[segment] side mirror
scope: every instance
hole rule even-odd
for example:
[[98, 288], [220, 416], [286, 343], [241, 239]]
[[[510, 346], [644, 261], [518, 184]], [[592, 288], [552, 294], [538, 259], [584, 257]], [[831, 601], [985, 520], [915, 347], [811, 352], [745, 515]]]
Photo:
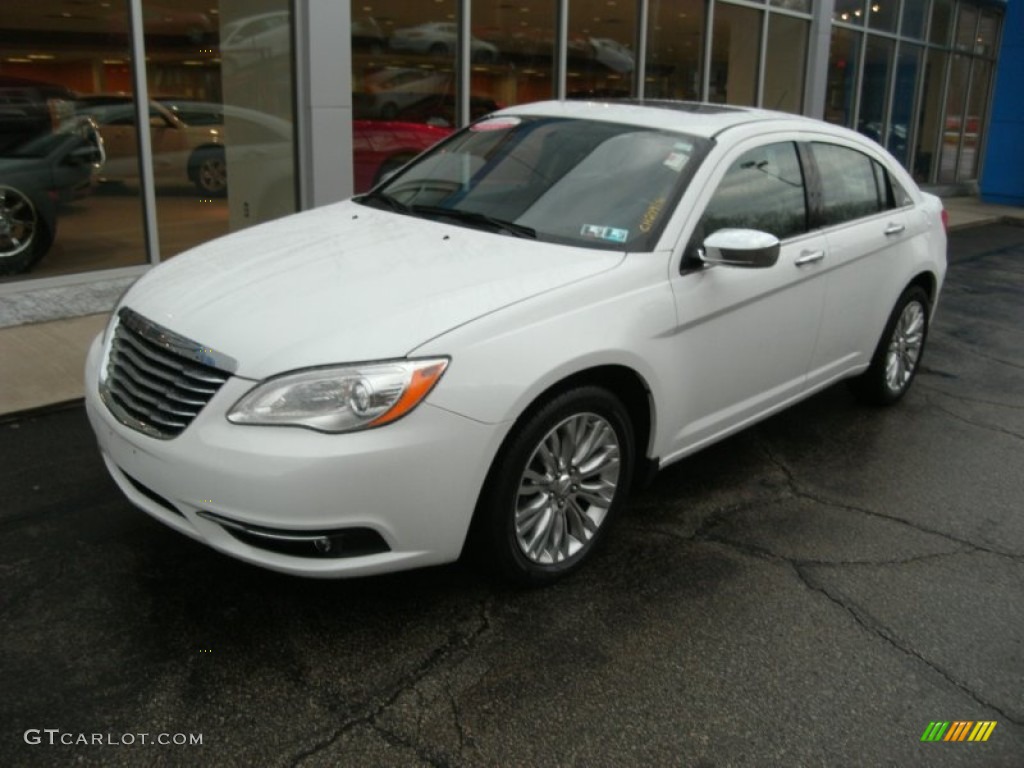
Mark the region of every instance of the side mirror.
[[780, 240], [773, 235], [762, 231], [745, 229], [722, 229], [711, 234], [704, 240], [699, 254], [702, 262], [706, 265], [720, 265], [753, 268], [764, 268], [773, 266], [777, 262], [780, 251]]

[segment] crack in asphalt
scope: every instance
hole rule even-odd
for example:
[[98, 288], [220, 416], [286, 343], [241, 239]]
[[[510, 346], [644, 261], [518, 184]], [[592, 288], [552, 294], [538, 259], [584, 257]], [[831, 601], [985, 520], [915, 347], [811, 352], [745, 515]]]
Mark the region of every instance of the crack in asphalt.
[[[896, 517], [864, 508], [823, 499], [801, 488], [792, 470], [776, 455], [764, 439], [758, 439], [759, 443], [769, 462], [785, 476], [789, 492], [768, 500], [763, 499], [719, 509], [708, 515], [690, 536], [656, 526], [644, 526], [647, 530], [688, 541], [708, 541], [727, 547], [751, 557], [788, 564], [806, 588], [820, 594], [849, 614], [859, 626], [869, 633], [878, 637], [903, 654], [919, 661], [982, 706], [996, 713], [1005, 720], [1015, 725], [1024, 726], [1024, 721], [985, 698], [950, 672], [901, 640], [893, 630], [879, 621], [866, 610], [832, 592], [809, 573], [809, 569], [860, 566], [883, 566], [903, 565], [964, 554], [984, 553], [1019, 561], [1024, 560], [1022, 556], [990, 549], [941, 531], [930, 529]], [[752, 507], [775, 503], [794, 497], [810, 501], [820, 505], [855, 512], [905, 525], [917, 531], [942, 538], [958, 545], [952, 550], [908, 557], [879, 560], [828, 561], [804, 559], [782, 555], [769, 548], [735, 540], [713, 533], [713, 528], [735, 513]]]
[[452, 633], [444, 644], [435, 648], [409, 673], [393, 687], [386, 697], [369, 712], [346, 720], [326, 738], [322, 739], [296, 755], [290, 762], [291, 768], [296, 768], [305, 761], [329, 748], [345, 735], [360, 725], [366, 725], [382, 735], [391, 745], [405, 747], [413, 751], [420, 759], [433, 766], [448, 766], [443, 758], [430, 754], [420, 747], [381, 725], [379, 719], [404, 693], [415, 688], [418, 683], [442, 664], [459, 653], [468, 652], [491, 627], [490, 606], [492, 595], [488, 595], [481, 601], [479, 619], [476, 627], [468, 633]]
[[977, 428], [1007, 435], [1020, 440], [1024, 440], [1024, 434], [1000, 427], [980, 422], [974, 420], [956, 413], [937, 402], [930, 396], [926, 396], [926, 401], [935, 408], [945, 414], [961, 422]]
[[919, 378], [915, 382], [915, 386], [923, 388], [947, 398], [968, 403], [986, 405], [999, 408], [1003, 408], [1015, 410], [1024, 410], [1024, 404], [1017, 404], [1000, 402], [963, 395], [953, 394], [931, 385]]
[[894, 631], [879, 621], [868, 612], [854, 603], [834, 594], [823, 584], [817, 581], [798, 564], [791, 563], [799, 579], [807, 588], [824, 596], [830, 601], [843, 609], [867, 632], [880, 638], [902, 653], [919, 661], [937, 673], [949, 683], [970, 697], [980, 705], [997, 713], [1002, 718], [1018, 726], [1024, 726], [1024, 720], [1013, 716], [1001, 707], [984, 698], [965, 683], [957, 679], [953, 674], [905, 643], [901, 642]]
[[807, 500], [825, 506], [855, 512], [900, 524], [920, 532], [940, 537], [957, 544], [965, 546], [971, 549], [1020, 562], [1024, 562], [1024, 554], [991, 548], [937, 529], [931, 528], [903, 518], [874, 510], [823, 498], [801, 488], [793, 472], [782, 460], [778, 458], [764, 440], [758, 440], [769, 461], [785, 474], [791, 492], [795, 497]]
[[[1024, 364], [1002, 358], [983, 351], [973, 344], [956, 336], [952, 333], [940, 330], [935, 333], [940, 334], [946, 339], [955, 343], [965, 351], [983, 359], [1017, 369], [1024, 370]], [[1019, 332], [1019, 328], [1008, 328], [992, 322], [992, 324], [1004, 331]]]

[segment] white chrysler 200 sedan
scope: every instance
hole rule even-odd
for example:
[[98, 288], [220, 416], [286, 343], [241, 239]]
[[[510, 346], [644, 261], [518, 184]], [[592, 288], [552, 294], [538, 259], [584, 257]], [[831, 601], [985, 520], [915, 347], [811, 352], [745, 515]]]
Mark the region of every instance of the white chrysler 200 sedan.
[[918, 366], [946, 269], [944, 212], [881, 147], [856, 133], [802, 117], [724, 106], [672, 103], [548, 102], [513, 107], [478, 121], [419, 157], [367, 194], [211, 241], [152, 270], [127, 292], [87, 357], [86, 403], [107, 468], [130, 501], [165, 524], [241, 560], [292, 574], [325, 577], [364, 575], [453, 561], [470, 548], [513, 580], [540, 584], [571, 572], [588, 558], [625, 502], [631, 483], [844, 378], [871, 402], [893, 403], [907, 392]]

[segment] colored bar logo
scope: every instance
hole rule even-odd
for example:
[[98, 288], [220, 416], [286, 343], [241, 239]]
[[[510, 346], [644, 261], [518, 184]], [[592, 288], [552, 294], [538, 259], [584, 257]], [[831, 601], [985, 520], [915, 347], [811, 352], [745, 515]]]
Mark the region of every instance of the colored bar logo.
[[920, 738], [921, 742], [960, 742], [964, 741], [977, 742], [983, 742], [988, 740], [997, 724], [997, 721], [931, 721]]

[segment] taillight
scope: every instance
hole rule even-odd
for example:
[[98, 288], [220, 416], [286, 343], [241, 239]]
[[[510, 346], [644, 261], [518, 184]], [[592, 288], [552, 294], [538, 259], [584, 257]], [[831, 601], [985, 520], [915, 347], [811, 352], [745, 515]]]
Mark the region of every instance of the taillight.
[[948, 232], [949, 226], [949, 215], [947, 210], [943, 208], [941, 211], [941, 218], [944, 230], [944, 231]]

